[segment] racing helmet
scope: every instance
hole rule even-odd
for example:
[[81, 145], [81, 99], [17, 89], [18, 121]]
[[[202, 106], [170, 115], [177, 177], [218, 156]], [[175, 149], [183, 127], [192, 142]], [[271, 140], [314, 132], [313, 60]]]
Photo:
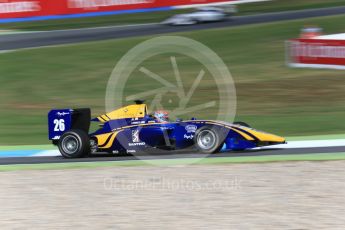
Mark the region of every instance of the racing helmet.
[[155, 121], [162, 122], [168, 122], [169, 120], [169, 113], [167, 111], [163, 110], [157, 110], [159, 111], [155, 111], [153, 116], [155, 116], [153, 117], [157, 120]]

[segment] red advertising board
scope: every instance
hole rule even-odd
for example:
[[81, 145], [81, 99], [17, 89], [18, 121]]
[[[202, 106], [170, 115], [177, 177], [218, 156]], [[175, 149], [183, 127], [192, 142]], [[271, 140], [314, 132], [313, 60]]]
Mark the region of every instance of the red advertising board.
[[296, 39], [288, 41], [287, 45], [288, 65], [296, 67], [305, 67], [324, 68], [328, 68], [345, 69], [345, 40], [323, 39]]
[[235, 0], [0, 0], [0, 18], [19, 18], [24, 17], [45, 16], [56, 15], [75, 14], [95, 12], [115, 11], [154, 8], [178, 6], [183, 5], [204, 4], [222, 2], [237, 1]]

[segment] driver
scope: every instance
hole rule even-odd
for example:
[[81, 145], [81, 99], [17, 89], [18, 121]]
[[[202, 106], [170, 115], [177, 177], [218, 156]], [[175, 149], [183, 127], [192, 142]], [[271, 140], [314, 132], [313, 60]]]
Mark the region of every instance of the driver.
[[157, 122], [164, 123], [170, 122], [169, 121], [169, 113], [167, 111], [161, 110], [157, 110], [159, 111], [155, 111], [154, 114], [155, 115], [153, 115]]

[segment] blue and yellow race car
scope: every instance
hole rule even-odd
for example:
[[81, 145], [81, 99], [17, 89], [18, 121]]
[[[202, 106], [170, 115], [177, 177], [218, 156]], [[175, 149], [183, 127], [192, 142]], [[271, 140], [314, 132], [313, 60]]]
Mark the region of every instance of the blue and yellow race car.
[[[157, 149], [172, 150], [191, 148], [195, 147], [198, 152], [211, 154], [223, 151], [234, 151], [250, 149], [258, 147], [285, 143], [285, 138], [250, 128], [246, 123], [240, 122], [230, 123], [221, 121], [192, 119], [184, 121], [179, 119], [172, 122], [168, 120], [166, 114], [162, 113], [155, 116], [148, 114], [147, 105], [137, 100], [135, 104], [129, 105], [91, 119], [91, 113], [90, 109], [67, 109], [51, 110], [48, 115], [49, 139], [56, 145], [64, 158], [78, 158], [88, 156], [94, 153], [131, 153], [147, 151], [153, 148]], [[96, 132], [89, 133], [91, 121], [100, 122], [100, 127]]]

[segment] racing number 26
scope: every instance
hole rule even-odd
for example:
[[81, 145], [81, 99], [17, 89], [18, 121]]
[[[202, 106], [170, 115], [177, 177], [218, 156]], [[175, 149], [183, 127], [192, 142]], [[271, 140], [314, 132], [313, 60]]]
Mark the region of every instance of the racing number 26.
[[54, 127], [54, 131], [64, 131], [65, 129], [65, 123], [64, 119], [54, 119], [54, 120], [53, 122], [55, 126]]

